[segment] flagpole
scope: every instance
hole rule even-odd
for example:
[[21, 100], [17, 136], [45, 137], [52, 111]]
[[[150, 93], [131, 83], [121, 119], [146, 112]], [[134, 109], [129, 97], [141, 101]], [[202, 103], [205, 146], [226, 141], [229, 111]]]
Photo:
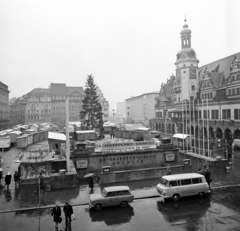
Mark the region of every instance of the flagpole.
[[209, 149], [210, 151], [209, 141], [210, 137], [209, 136], [209, 113], [208, 108], [209, 110], [208, 98], [207, 101], [207, 122], [208, 136], [208, 158], [210, 155]]
[[[184, 111], [183, 106], [183, 98], [182, 100], [182, 132], [184, 135], [184, 124], [183, 111]], [[183, 153], [184, 151], [184, 138], [183, 140]]]
[[204, 124], [204, 116], [203, 103], [204, 100], [202, 98], [202, 114], [203, 128], [203, 154], [204, 156], [205, 146], [205, 141], [204, 137], [205, 133]]
[[199, 148], [198, 146], [199, 153], [200, 155], [200, 126], [199, 119], [200, 121], [199, 114], [200, 114], [199, 111], [199, 98], [198, 101], [198, 142]]
[[194, 131], [194, 152], [196, 155], [196, 136], [195, 123], [195, 111], [194, 102], [194, 98], [193, 100], [193, 117]]
[[192, 139], [191, 124], [191, 99], [189, 95], [189, 117], [190, 131], [190, 150], [192, 153]]

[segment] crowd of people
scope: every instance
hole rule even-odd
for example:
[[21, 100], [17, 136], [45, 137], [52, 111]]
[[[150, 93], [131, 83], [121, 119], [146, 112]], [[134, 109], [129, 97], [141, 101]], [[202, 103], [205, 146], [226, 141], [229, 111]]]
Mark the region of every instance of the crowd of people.
[[[2, 185], [2, 179], [4, 178], [5, 185], [4, 186], [4, 191], [5, 191], [9, 190], [9, 186], [10, 186], [12, 180], [12, 176], [10, 172], [8, 172], [4, 177], [3, 173], [3, 169], [1, 167], [0, 169], [0, 185]], [[18, 187], [20, 183], [20, 175], [16, 170], [13, 176], [14, 182], [15, 182], [15, 186]]]

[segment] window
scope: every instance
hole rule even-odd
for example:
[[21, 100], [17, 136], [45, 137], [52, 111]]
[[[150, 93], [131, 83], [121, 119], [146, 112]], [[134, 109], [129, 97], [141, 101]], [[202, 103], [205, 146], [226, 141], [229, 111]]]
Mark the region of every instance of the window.
[[223, 115], [223, 119], [230, 119], [231, 117], [231, 110], [229, 109], [223, 109], [222, 112]]
[[229, 95], [231, 95], [231, 89], [229, 89], [228, 92]]
[[240, 120], [240, 109], [234, 109], [234, 120]]
[[168, 183], [170, 184], [168, 185], [173, 187], [178, 186], [177, 181], [171, 181]]
[[191, 85], [191, 90], [194, 91], [195, 91], [195, 85]]
[[235, 95], [235, 89], [232, 89], [232, 94]]
[[200, 178], [195, 178], [193, 179], [192, 180], [192, 184], [195, 184], [202, 183], [202, 179]]
[[211, 111], [212, 119], [218, 119], [218, 112], [220, 111], [216, 110], [213, 110]]
[[130, 192], [126, 190], [122, 190], [124, 191], [118, 191], [116, 192], [116, 196], [129, 195], [130, 195]]
[[192, 184], [191, 179], [183, 179], [185, 180], [181, 180], [181, 185], [188, 185]]

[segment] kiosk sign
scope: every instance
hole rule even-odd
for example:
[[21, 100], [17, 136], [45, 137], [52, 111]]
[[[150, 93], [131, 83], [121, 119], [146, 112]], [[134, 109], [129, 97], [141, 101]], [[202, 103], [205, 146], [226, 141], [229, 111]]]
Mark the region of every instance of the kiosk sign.
[[88, 160], [77, 160], [76, 163], [76, 167], [79, 169], [83, 169], [87, 168], [88, 164]]

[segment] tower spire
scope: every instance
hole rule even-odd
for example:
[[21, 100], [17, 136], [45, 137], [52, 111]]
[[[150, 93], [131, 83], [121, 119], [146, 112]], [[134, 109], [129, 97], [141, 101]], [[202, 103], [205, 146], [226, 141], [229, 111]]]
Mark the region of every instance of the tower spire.
[[188, 28], [187, 22], [186, 15], [185, 16], [183, 30], [181, 32], [181, 37], [182, 49], [187, 48], [191, 48], [191, 30], [189, 29]]

